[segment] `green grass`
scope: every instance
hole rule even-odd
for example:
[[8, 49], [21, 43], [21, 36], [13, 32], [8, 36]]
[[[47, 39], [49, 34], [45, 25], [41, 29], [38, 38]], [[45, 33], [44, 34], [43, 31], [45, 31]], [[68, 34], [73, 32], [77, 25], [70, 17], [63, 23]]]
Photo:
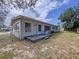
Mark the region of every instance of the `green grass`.
[[13, 59], [13, 55], [14, 56], [12, 52], [5, 52], [1, 54], [0, 55], [0, 59]]

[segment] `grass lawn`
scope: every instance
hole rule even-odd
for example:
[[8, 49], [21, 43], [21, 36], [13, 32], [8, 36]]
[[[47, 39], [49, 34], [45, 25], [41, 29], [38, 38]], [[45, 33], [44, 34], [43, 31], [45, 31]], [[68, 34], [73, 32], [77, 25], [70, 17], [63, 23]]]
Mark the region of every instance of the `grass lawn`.
[[[54, 33], [50, 38], [46, 40], [42, 40], [38, 42], [34, 43], [30, 42], [31, 41], [23, 40], [21, 41], [17, 39], [12, 36], [11, 38], [10, 35], [6, 34], [8, 35], [4, 35], [0, 36], [0, 59], [3, 59], [1, 58], [6, 59], [12, 59], [12, 57], [16, 59], [20, 59], [18, 58], [23, 59], [27, 59], [25, 58], [30, 59], [79, 59], [79, 34], [72, 32], [64, 32], [60, 33]], [[12, 52], [10, 53], [5, 53], [7, 52]]]
[[0, 55], [0, 59], [13, 59], [13, 53], [11, 52], [5, 52], [1, 54]]

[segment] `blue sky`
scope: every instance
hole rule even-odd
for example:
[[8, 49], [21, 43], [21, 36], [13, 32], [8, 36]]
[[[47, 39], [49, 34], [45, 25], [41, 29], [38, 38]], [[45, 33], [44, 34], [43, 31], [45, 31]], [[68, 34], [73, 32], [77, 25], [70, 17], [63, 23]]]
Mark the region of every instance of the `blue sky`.
[[70, 1], [66, 3], [68, 4], [65, 4], [53, 10], [49, 11], [49, 12], [46, 18], [52, 19], [49, 23], [57, 24], [57, 23], [61, 21], [58, 20], [58, 16], [59, 17], [61, 13], [63, 13], [65, 9], [79, 5], [79, 0], [68, 0]]
[[[23, 12], [21, 8], [20, 10], [18, 7], [17, 11], [13, 6], [13, 10], [12, 8], [9, 13], [6, 17], [6, 19], [5, 24], [9, 25], [11, 21], [11, 18], [18, 15], [22, 15], [26, 16], [37, 19], [38, 20], [46, 22], [53, 24], [56, 24], [60, 22], [58, 19], [59, 15], [64, 12], [65, 9], [76, 6], [79, 4], [79, 0], [38, 0], [35, 6], [36, 7], [32, 9], [34, 10], [29, 9], [25, 9]], [[39, 14], [38, 18], [37, 15], [37, 14]], [[28, 1], [29, 0], [27, 0], [27, 1]], [[10, 6], [9, 5], [9, 7], [10, 7]], [[12, 6], [11, 5], [11, 7], [12, 7]], [[37, 12], [37, 13], [36, 14], [36, 12]]]

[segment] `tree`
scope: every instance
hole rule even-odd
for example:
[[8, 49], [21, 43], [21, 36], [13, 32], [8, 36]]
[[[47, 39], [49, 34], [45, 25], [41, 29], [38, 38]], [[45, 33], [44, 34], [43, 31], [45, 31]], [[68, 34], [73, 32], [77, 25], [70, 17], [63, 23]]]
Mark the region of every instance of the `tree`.
[[12, 7], [17, 8], [23, 8], [24, 9], [30, 7], [34, 7], [36, 3], [38, 0], [0, 0], [0, 6], [1, 4], [6, 5], [12, 8]]
[[75, 28], [79, 27], [79, 6], [75, 8], [75, 20], [73, 28]]
[[38, 0], [0, 0], [0, 9], [7, 9], [7, 11], [8, 11], [14, 8], [17, 10], [17, 9], [21, 9], [25, 10], [25, 9], [29, 8], [33, 9], [34, 8], [36, 3]]
[[3, 8], [0, 6], [0, 28], [4, 26], [4, 19], [5, 19], [7, 14], [8, 14], [9, 11], [8, 10]]
[[33, 11], [38, 15], [38, 13], [32, 8], [34, 8], [36, 3], [38, 0], [0, 0], [0, 22], [1, 20], [4, 24], [4, 20], [6, 16], [10, 11], [10, 10], [14, 9], [13, 8], [17, 10], [18, 9], [22, 9], [23, 11], [28, 8], [32, 9], [30, 10]]
[[75, 7], [77, 8], [69, 8], [66, 10], [65, 11], [65, 12], [61, 14], [59, 18], [61, 21], [62, 22], [64, 23], [63, 26], [65, 29], [65, 30], [69, 30], [72, 31], [78, 27], [79, 25], [79, 18], [76, 17], [79, 15], [79, 7]]

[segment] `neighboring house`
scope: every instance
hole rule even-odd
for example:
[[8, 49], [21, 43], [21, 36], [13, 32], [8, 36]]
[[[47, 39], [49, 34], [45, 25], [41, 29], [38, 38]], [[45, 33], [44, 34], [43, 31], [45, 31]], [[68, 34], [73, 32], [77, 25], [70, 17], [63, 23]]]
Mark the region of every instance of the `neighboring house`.
[[64, 30], [63, 23], [61, 23], [60, 25], [59, 23], [59, 28], [60, 32], [63, 32]]
[[9, 26], [3, 26], [5, 27], [1, 28], [1, 31], [6, 31], [4, 32], [8, 31], [11, 31], [13, 29]]
[[[49, 34], [52, 30], [53, 32], [53, 28], [55, 30], [53, 27], [54, 25], [46, 23], [46, 22], [39, 21], [28, 17], [19, 15], [19, 16], [13, 18], [11, 23], [12, 29], [12, 34], [18, 38], [20, 39], [24, 39], [26, 37], [33, 36], [31, 37], [36, 36], [36, 37], [40, 35], [42, 36], [44, 34]], [[56, 29], [57, 29], [57, 28], [56, 27]]]
[[52, 26], [52, 31], [55, 32], [61, 31], [60, 30], [59, 26], [55, 25]]
[[0, 32], [3, 31], [8, 31], [12, 28], [6, 26], [5, 24], [4, 26], [4, 21], [3, 17], [0, 16]]

